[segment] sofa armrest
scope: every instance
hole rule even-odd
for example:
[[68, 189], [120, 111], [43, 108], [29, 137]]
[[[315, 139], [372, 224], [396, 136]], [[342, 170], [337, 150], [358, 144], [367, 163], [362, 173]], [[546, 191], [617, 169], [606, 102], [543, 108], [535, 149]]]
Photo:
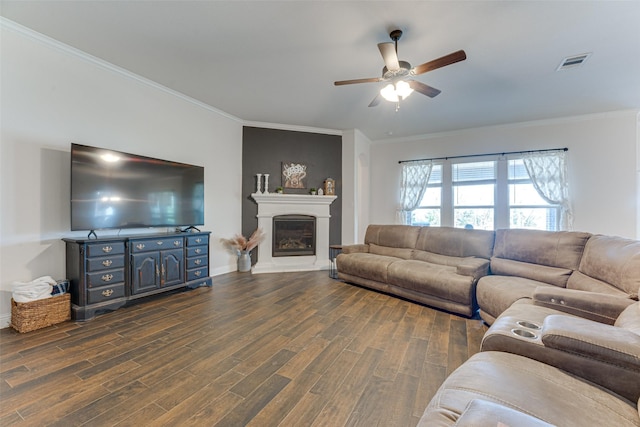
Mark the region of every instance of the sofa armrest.
[[636, 301], [628, 298], [600, 293], [553, 287], [537, 287], [534, 292], [533, 297], [534, 304], [557, 310], [605, 324], [612, 325], [623, 310]]
[[456, 272], [461, 275], [468, 276], [472, 276], [476, 280], [484, 276], [488, 275], [489, 271], [490, 261], [486, 259], [480, 258], [474, 258], [470, 257], [468, 258], [464, 258], [457, 266]]
[[467, 406], [455, 425], [458, 427], [468, 426], [479, 427], [498, 427], [502, 426], [507, 427], [511, 426], [526, 427], [552, 427], [552, 425], [535, 417], [500, 404], [480, 399], [473, 399]]
[[346, 245], [342, 247], [342, 253], [346, 254], [353, 253], [368, 253], [369, 251], [369, 245], [367, 244], [355, 244], [351, 245]]
[[545, 347], [552, 348], [565, 352], [582, 356], [602, 363], [605, 370], [607, 365], [612, 365], [640, 373], [640, 336], [626, 329], [594, 322], [589, 320], [561, 315], [551, 315], [546, 317], [541, 330], [541, 339]]

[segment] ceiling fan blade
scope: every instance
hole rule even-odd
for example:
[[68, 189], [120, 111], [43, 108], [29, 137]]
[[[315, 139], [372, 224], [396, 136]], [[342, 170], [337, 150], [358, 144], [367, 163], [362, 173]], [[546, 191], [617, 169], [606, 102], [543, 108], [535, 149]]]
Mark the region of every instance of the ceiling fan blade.
[[377, 106], [380, 102], [381, 100], [381, 96], [379, 92], [370, 103], [368, 106], [369, 107], [373, 107]]
[[387, 42], [385, 43], [379, 43], [378, 47], [383, 58], [385, 65], [389, 71], [397, 71], [400, 67], [394, 43]]
[[466, 54], [463, 49], [455, 52], [425, 63], [417, 66], [412, 69], [413, 73], [411, 74], [417, 75], [425, 73], [454, 63], [462, 61], [466, 59]]
[[427, 85], [421, 82], [413, 80], [409, 80], [408, 82], [410, 86], [414, 90], [432, 98], [436, 96], [442, 92], [437, 89]]
[[382, 79], [380, 78], [365, 78], [361, 79], [357, 79], [349, 80], [338, 81], [334, 82], [334, 85], [338, 86], [343, 85], [356, 84], [360, 83], [377, 82], [382, 81]]

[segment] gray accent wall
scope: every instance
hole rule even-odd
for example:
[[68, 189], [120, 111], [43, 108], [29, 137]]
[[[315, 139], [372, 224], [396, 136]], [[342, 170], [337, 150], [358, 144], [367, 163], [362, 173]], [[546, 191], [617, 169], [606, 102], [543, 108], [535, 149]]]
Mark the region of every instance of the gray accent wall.
[[[306, 189], [284, 189], [285, 193], [296, 194], [308, 194], [311, 187], [322, 188], [325, 179], [330, 177], [335, 180], [337, 199], [330, 205], [330, 244], [341, 244], [342, 204], [342, 136], [252, 127], [243, 127], [242, 176], [242, 232], [247, 237], [257, 228], [257, 204], [250, 196], [256, 189], [256, 174], [269, 174], [269, 192], [275, 192], [276, 187], [285, 185], [282, 178], [282, 162], [307, 164]], [[252, 256], [254, 263], [258, 252], [253, 251]]]

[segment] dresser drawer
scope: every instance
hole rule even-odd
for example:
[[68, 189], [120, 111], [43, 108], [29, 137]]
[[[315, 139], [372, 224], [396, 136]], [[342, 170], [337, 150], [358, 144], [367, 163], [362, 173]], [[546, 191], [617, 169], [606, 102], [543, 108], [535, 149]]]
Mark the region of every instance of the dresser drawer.
[[117, 256], [101, 258], [88, 258], [86, 272], [93, 272], [105, 270], [110, 269], [115, 269], [124, 267], [125, 263], [125, 258], [122, 254]]
[[187, 257], [191, 257], [200, 256], [208, 254], [208, 246], [196, 246], [194, 247], [187, 247]]
[[187, 246], [207, 245], [208, 243], [209, 236], [207, 235], [194, 235], [196, 236], [191, 236], [187, 237]]
[[131, 253], [137, 253], [149, 251], [166, 250], [171, 249], [182, 248], [184, 245], [184, 241], [182, 237], [170, 237], [166, 238], [161, 238], [138, 240], [132, 240], [130, 244], [131, 245], [130, 249]]
[[121, 297], [125, 297], [125, 287], [124, 283], [120, 283], [109, 286], [98, 288], [88, 290], [88, 303], [91, 304], [102, 302]]
[[104, 256], [109, 255], [124, 254], [125, 250], [125, 246], [124, 242], [105, 242], [101, 243], [94, 243], [86, 245], [87, 251], [87, 256], [89, 257]]
[[117, 269], [115, 270], [109, 270], [87, 274], [87, 281], [88, 287], [93, 288], [121, 282], [124, 282], [125, 275], [124, 273], [124, 269]]
[[208, 257], [206, 256], [200, 256], [202, 257], [188, 258], [187, 259], [187, 269], [197, 268], [207, 266], [208, 264]]
[[195, 269], [187, 270], [187, 282], [208, 277], [208, 267], [202, 267]]

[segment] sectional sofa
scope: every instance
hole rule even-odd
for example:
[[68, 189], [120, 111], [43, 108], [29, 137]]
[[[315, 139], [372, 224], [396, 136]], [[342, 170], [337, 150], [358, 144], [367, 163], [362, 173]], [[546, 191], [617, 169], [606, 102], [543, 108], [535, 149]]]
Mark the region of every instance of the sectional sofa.
[[469, 317], [478, 312], [489, 325], [515, 302], [522, 299], [531, 302], [536, 288], [581, 290], [633, 300], [637, 300], [640, 283], [640, 242], [618, 237], [595, 235], [584, 232], [555, 232], [515, 229], [504, 229], [495, 231], [473, 230], [444, 227], [422, 227], [403, 225], [369, 225], [363, 244], [345, 246], [336, 260], [339, 279], [385, 292]]
[[580, 232], [552, 232], [525, 230], [499, 230], [495, 232], [391, 225], [371, 225], [367, 231], [364, 244], [347, 246], [337, 258], [338, 277], [343, 280], [394, 294], [467, 316], [477, 312], [490, 326], [483, 339], [480, 350], [447, 378], [428, 405], [419, 423], [420, 427], [435, 426], [640, 426], [640, 301], [640, 241]]

